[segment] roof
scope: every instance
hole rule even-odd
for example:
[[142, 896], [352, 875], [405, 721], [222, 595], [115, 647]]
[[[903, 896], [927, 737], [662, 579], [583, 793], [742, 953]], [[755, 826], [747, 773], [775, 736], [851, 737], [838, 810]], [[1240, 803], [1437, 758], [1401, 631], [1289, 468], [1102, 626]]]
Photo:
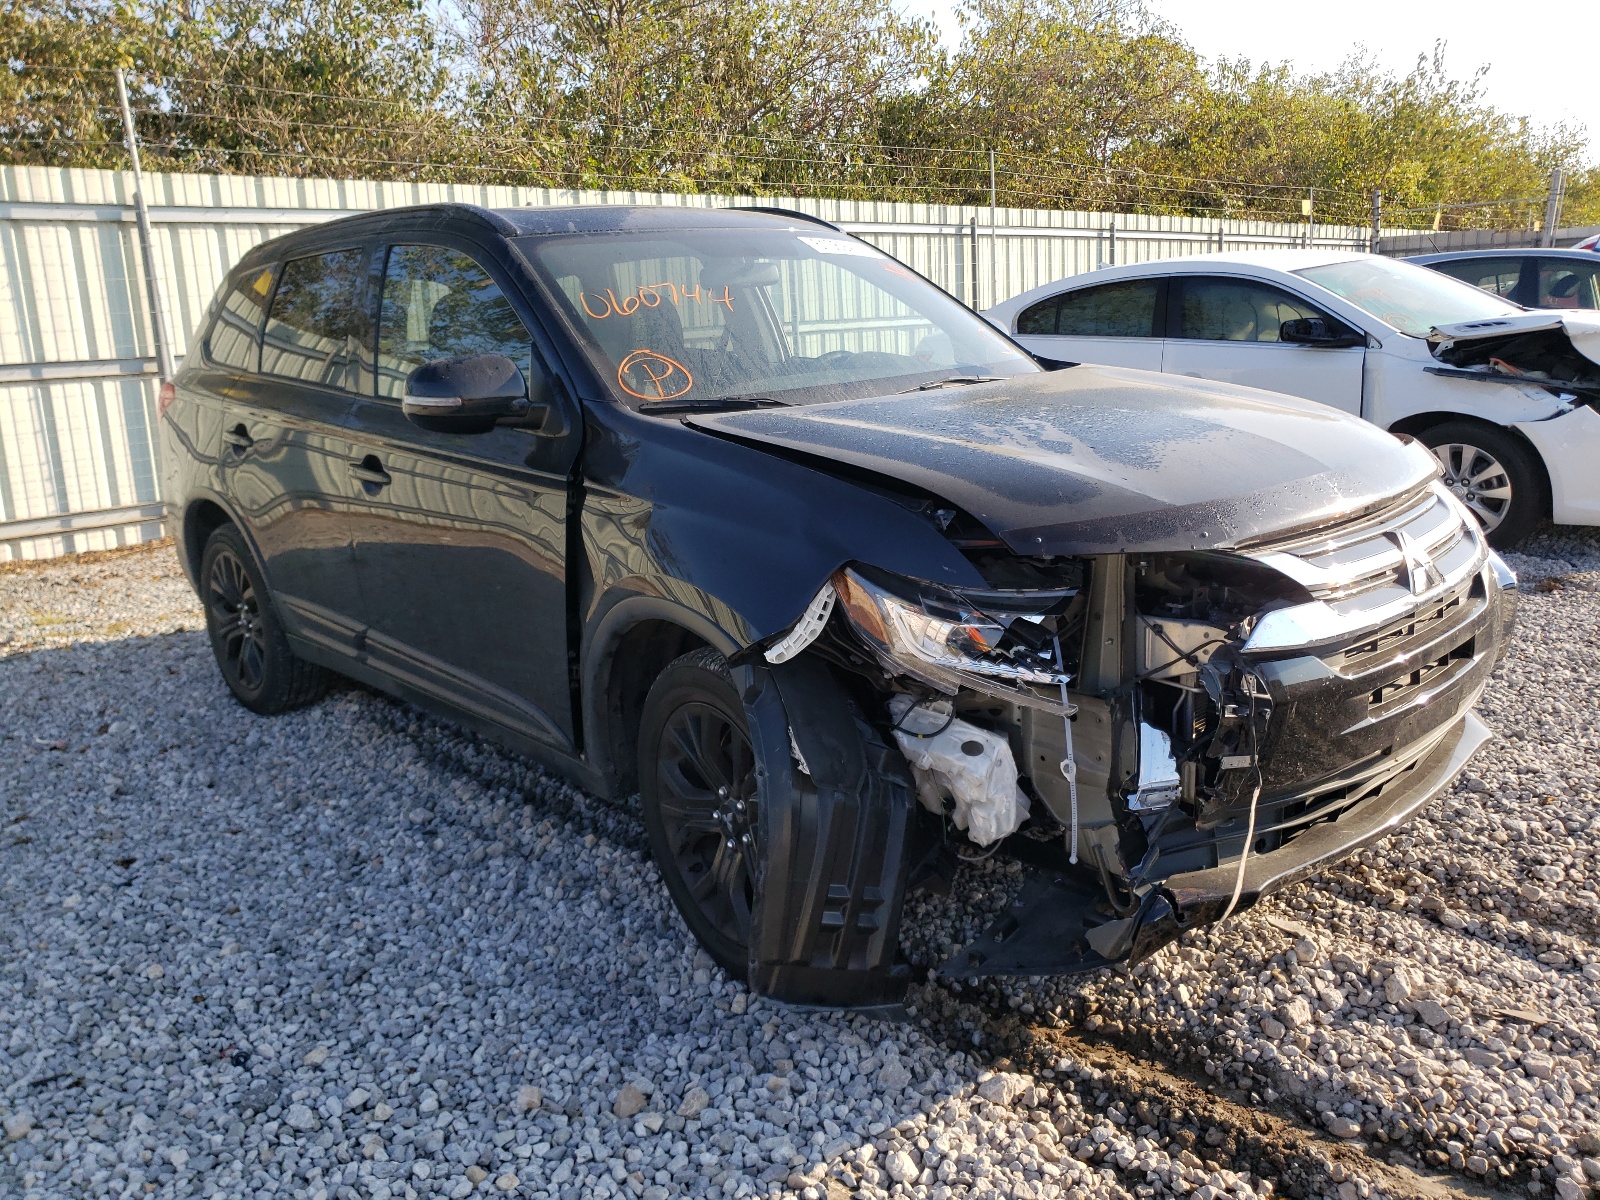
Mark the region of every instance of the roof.
[[1283, 274], [1368, 256], [1364, 251], [1324, 249], [1270, 249], [1264, 250], [1192, 254], [1103, 268], [1051, 281], [987, 309], [989, 315], [1002, 319], [1039, 298], [1093, 284], [1187, 271], [1194, 268], [1225, 273], [1232, 269], [1259, 277], [1259, 272], [1275, 272]]
[[274, 258], [283, 244], [323, 246], [342, 237], [363, 238], [382, 234], [393, 224], [402, 220], [410, 227], [432, 223], [439, 227], [468, 225], [507, 238], [565, 233], [598, 233], [695, 229], [772, 229], [802, 226], [842, 231], [828, 220], [792, 210], [755, 206], [732, 206], [710, 209], [663, 205], [586, 205], [495, 208], [456, 203], [438, 203], [377, 210], [329, 220], [257, 244], [242, 257], [234, 270], [247, 269]]
[[1500, 247], [1496, 248], [1433, 253], [1408, 256], [1403, 260], [1423, 265], [1451, 261], [1533, 256], [1584, 261], [1593, 264], [1600, 260], [1600, 251], [1566, 248], [1524, 247]]
[[485, 227], [507, 237], [560, 233], [594, 233], [695, 228], [771, 228], [804, 224], [838, 228], [821, 218], [777, 208], [731, 206], [709, 209], [662, 205], [585, 205], [494, 208], [455, 203], [437, 203], [379, 210], [340, 218], [316, 226], [318, 230], [358, 229], [368, 233], [396, 220], [414, 221], [464, 222]]

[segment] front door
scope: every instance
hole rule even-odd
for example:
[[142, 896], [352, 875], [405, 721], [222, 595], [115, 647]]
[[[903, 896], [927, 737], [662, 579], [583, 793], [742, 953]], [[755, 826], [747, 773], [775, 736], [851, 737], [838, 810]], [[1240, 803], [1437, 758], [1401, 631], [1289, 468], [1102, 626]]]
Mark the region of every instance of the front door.
[[570, 446], [503, 426], [478, 435], [424, 432], [403, 416], [400, 402], [409, 373], [428, 360], [493, 352], [513, 359], [530, 379], [542, 368], [534, 356], [531, 336], [507, 297], [507, 288], [474, 255], [461, 248], [435, 244], [397, 244], [387, 248], [378, 310], [376, 393], [357, 402], [352, 470], [362, 494], [354, 535], [354, 554], [364, 602], [367, 656], [387, 675], [556, 749], [571, 750], [573, 731], [567, 651], [565, 546]]
[[1285, 320], [1320, 317], [1336, 330], [1348, 327], [1307, 302], [1271, 284], [1235, 276], [1176, 276], [1171, 279], [1168, 303], [1168, 334], [1161, 368], [1166, 372], [1275, 391], [1327, 404], [1360, 416], [1365, 346], [1321, 347], [1280, 341], [1280, 327]]
[[[239, 507], [261, 553], [275, 604], [290, 634], [341, 654], [354, 655], [359, 642], [361, 600], [352, 556], [347, 465], [351, 450], [344, 428], [358, 388], [360, 347], [370, 339], [362, 296], [367, 273], [365, 249], [348, 248], [292, 259], [283, 265], [276, 286], [268, 269], [241, 280], [227, 298], [212, 340], [232, 346], [214, 353], [250, 357], [248, 368], [233, 379], [226, 390], [220, 467], [224, 488]], [[260, 345], [242, 340], [258, 301], [272, 295]]]

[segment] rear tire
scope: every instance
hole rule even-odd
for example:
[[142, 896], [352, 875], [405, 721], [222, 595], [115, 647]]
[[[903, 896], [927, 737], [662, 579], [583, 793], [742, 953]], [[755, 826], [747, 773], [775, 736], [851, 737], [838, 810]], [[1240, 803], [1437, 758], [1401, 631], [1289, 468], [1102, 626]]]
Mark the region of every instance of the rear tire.
[[1501, 549], [1513, 546], [1530, 534], [1549, 515], [1549, 484], [1535, 452], [1512, 433], [1488, 425], [1454, 420], [1424, 430], [1418, 438], [1436, 456], [1445, 472], [1445, 483], [1481, 521], [1490, 544]]
[[200, 588], [212, 650], [227, 686], [241, 704], [260, 715], [272, 715], [309, 704], [325, 694], [330, 674], [323, 668], [297, 657], [290, 649], [272, 600], [245, 540], [236, 527], [225, 524], [210, 534], [201, 557]]
[[746, 979], [759, 857], [755, 760], [743, 705], [722, 656], [707, 648], [679, 657], [664, 670], [650, 690], [642, 714], [638, 754], [641, 802], [652, 854], [674, 903], [697, 941], [732, 978]]

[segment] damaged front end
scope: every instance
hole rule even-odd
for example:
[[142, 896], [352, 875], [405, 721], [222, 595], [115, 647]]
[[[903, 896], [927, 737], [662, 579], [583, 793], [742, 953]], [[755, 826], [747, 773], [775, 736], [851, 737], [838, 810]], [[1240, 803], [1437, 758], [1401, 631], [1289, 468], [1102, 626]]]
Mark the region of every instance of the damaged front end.
[[1005, 916], [939, 968], [954, 976], [1053, 974], [1146, 956], [1193, 926], [1216, 921], [1395, 828], [1447, 784], [1489, 734], [1470, 712], [1502, 650], [1511, 618], [1512, 575], [1488, 548], [1472, 516], [1437, 483], [1376, 511], [1289, 538], [1230, 549], [1026, 557], [991, 546], [966, 551], [988, 588], [950, 588], [853, 564], [835, 573], [794, 627], [760, 647], [770, 665], [809, 663], [851, 680], [861, 707], [906, 758], [930, 835], [917, 842], [904, 867], [911, 879], [947, 876], [954, 859], [1004, 854], [1026, 864], [1026, 883]]
[[1564, 400], [1592, 405], [1600, 399], [1600, 320], [1591, 313], [1535, 312], [1528, 314], [1435, 327], [1428, 337], [1431, 352], [1440, 365], [1426, 368], [1436, 375], [1541, 388]]

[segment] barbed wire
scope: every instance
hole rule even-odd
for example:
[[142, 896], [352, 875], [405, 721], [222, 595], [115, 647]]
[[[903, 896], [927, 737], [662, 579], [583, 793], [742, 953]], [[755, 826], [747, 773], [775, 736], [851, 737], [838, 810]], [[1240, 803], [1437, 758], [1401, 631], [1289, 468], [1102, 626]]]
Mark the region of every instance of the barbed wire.
[[[1285, 198], [1302, 198], [1314, 190], [1320, 195], [1340, 195], [1364, 201], [1370, 194], [1361, 190], [1321, 184], [1275, 183], [1216, 177], [1187, 176], [1127, 166], [1076, 163], [1027, 151], [1030, 160], [1056, 168], [1207, 186], [1220, 185], [1266, 192], [1282, 192]], [[290, 89], [189, 75], [129, 73], [134, 79], [156, 79], [168, 83], [191, 83], [204, 87], [326, 101], [331, 103], [393, 107], [395, 99], [345, 95], [300, 89]], [[971, 171], [987, 171], [988, 147], [901, 145], [828, 138], [805, 138], [813, 145], [882, 153], [887, 150], [899, 153], [964, 156], [977, 160]], [[115, 76], [115, 68], [66, 68], [43, 64], [18, 63], [7, 68], [14, 71], [53, 71], [87, 75]], [[637, 135], [637, 128], [588, 115], [575, 119], [584, 129]], [[523, 122], [554, 127], [562, 137], [570, 127], [567, 118], [526, 114], [520, 118]], [[707, 130], [652, 126], [650, 131], [658, 136], [675, 136], [693, 139], [704, 138]], [[735, 133], [733, 137], [770, 142], [780, 140], [771, 134]], [[449, 119], [453, 115], [444, 110], [421, 109], [417, 111]], [[241, 113], [217, 114], [218, 119], [237, 119]], [[416, 132], [408, 127], [387, 126], [389, 130]], [[995, 149], [996, 154], [1024, 153]], [[178, 114], [162, 111], [164, 117]]]
[[[345, 168], [453, 178], [413, 181], [460, 182], [498, 177], [507, 185], [658, 190], [664, 185], [721, 193], [808, 195], [860, 200], [907, 199], [979, 208], [1002, 199], [1006, 207], [1071, 206], [1087, 211], [1152, 209], [1195, 219], [1246, 220], [1365, 227], [1370, 223], [1370, 193], [1345, 188], [1185, 175], [1067, 160], [1013, 150], [892, 144], [812, 137], [789, 139], [758, 133], [727, 133], [720, 144], [706, 144], [706, 130], [638, 129], [588, 116], [575, 122], [580, 134], [616, 133], [621, 140], [599, 143], [571, 136], [574, 123], [558, 117], [527, 115], [522, 124], [552, 129], [546, 140], [494, 130], [461, 128], [459, 112], [419, 107], [418, 122], [319, 120], [240, 109], [165, 107], [150, 104], [155, 89], [177, 85], [244, 94], [290, 96], [329, 104], [394, 108], [401, 100], [282, 88], [198, 76], [132, 72], [146, 86], [135, 106], [135, 121], [164, 127], [166, 138], [140, 142], [148, 154], [232, 164], [249, 159], [294, 163], [324, 174]], [[229, 146], [186, 140], [184, 129], [209, 122], [229, 124], [247, 141], [271, 134], [315, 132], [332, 138], [365, 138], [424, 147], [408, 156], [359, 152], [335, 144], [319, 151], [282, 149], [260, 144]], [[1505, 211], [1544, 204], [1542, 197], [1385, 207], [1385, 220], [1450, 213]], [[0, 146], [26, 144], [69, 153], [120, 146], [120, 139], [86, 143], [64, 130], [33, 135], [7, 129], [0, 118]], [[114, 77], [115, 69], [11, 63], [5, 70], [77, 77]], [[120, 111], [96, 103], [87, 111], [98, 122], [120, 123]], [[443, 134], [453, 154], [445, 159], [426, 150]], [[532, 160], [507, 166], [492, 159], [521, 153]], [[1317, 208], [1308, 220], [1298, 208], [1314, 195]], [[667, 137], [687, 138], [684, 144], [663, 144]]]

